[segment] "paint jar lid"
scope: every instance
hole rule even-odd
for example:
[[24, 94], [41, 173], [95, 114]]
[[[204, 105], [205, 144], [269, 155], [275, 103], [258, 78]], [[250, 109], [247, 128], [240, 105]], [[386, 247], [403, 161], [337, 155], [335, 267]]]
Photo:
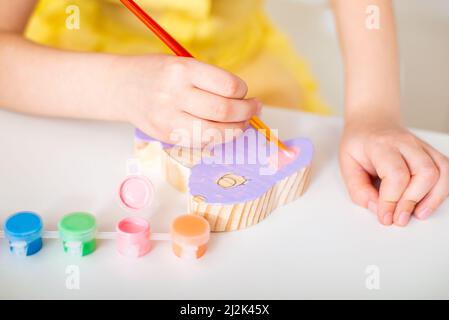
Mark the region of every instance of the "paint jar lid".
[[124, 180], [120, 187], [119, 192], [119, 196], [121, 201], [126, 208], [135, 211], [141, 210], [149, 207], [150, 206], [154, 196], [154, 188], [150, 180], [144, 176], [140, 175], [133, 175]]
[[73, 240], [78, 240], [82, 241], [83, 239], [88, 240], [89, 238], [93, 238], [96, 231], [96, 221], [95, 217], [91, 214], [82, 212], [75, 212], [65, 216], [59, 221], [58, 228], [63, 238], [69, 238]]
[[137, 240], [144, 239], [148, 239], [150, 234], [150, 223], [143, 218], [139, 217], [127, 217], [119, 222], [117, 225], [116, 230], [119, 234], [119, 235], [127, 237], [130, 240], [136, 239]]
[[190, 214], [180, 216], [174, 219], [171, 225], [171, 229], [172, 240], [177, 243], [181, 243], [186, 245], [199, 246], [207, 243], [209, 239], [210, 235], [210, 226], [208, 221], [204, 218], [198, 215]]
[[16, 213], [11, 216], [5, 221], [4, 226], [5, 235], [10, 238], [15, 238], [20, 239], [30, 237], [39, 234], [43, 228], [43, 224], [41, 219], [36, 213], [27, 211], [26, 211]]

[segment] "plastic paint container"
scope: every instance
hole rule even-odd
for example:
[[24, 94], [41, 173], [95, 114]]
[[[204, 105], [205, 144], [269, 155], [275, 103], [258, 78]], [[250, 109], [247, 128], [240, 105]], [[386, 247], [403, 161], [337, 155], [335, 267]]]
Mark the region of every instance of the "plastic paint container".
[[63, 244], [64, 251], [69, 254], [75, 256], [85, 256], [91, 254], [96, 249], [96, 242], [95, 238], [97, 226], [96, 225], [96, 221], [94, 216], [88, 213], [76, 212], [67, 215], [62, 218], [58, 224], [58, 228]]
[[208, 221], [201, 216], [189, 214], [191, 215], [183, 215], [174, 219], [171, 225], [172, 248], [175, 254], [179, 257], [187, 259], [197, 259], [204, 255], [210, 235], [210, 226]]
[[154, 188], [152, 184], [149, 179], [144, 176], [140, 175], [133, 175], [126, 178], [120, 186], [119, 193], [120, 199], [125, 208], [134, 211], [138, 211], [149, 207], [153, 201], [154, 195]]
[[8, 239], [11, 253], [17, 256], [29, 256], [38, 252], [42, 247], [42, 234], [43, 224], [41, 219], [35, 212], [18, 212], [7, 219], [4, 224], [4, 229], [5, 237]]
[[116, 233], [117, 249], [119, 253], [125, 256], [135, 258], [143, 256], [149, 252], [151, 246], [150, 243], [150, 225], [148, 221], [142, 218], [138, 217], [127, 217], [119, 222], [116, 228]]

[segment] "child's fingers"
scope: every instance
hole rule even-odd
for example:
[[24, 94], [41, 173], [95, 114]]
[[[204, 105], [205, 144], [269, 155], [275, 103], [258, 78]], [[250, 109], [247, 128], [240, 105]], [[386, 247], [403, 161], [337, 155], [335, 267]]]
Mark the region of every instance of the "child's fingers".
[[229, 141], [242, 134], [248, 126], [248, 122], [233, 122], [223, 123], [206, 120], [195, 117], [185, 112], [179, 112], [171, 122], [171, 132], [167, 133], [167, 142], [174, 144], [178, 144], [182, 146], [191, 147], [199, 147], [210, 143], [219, 144]]
[[390, 147], [376, 147], [371, 153], [371, 160], [381, 181], [379, 192], [378, 211], [378, 217], [380, 222], [385, 225], [391, 225], [393, 221], [393, 216], [397, 203], [406, 189], [410, 180], [410, 173], [406, 163], [397, 149]]
[[240, 122], [247, 121], [259, 111], [262, 105], [255, 99], [231, 99], [209, 93], [196, 88], [193, 88], [186, 96], [184, 100], [180, 101], [182, 110], [199, 118], [219, 122]]
[[438, 180], [439, 176], [439, 171], [431, 157], [420, 147], [401, 146], [400, 150], [410, 170], [411, 175], [411, 179], [395, 210], [394, 217], [394, 223], [399, 226], [406, 226], [408, 223], [417, 203], [423, 199], [432, 189]]
[[438, 168], [439, 172], [439, 178], [437, 182], [431, 191], [418, 205], [415, 210], [415, 216], [419, 219], [423, 220], [428, 218], [449, 196], [449, 159], [431, 147], [426, 144], [425, 148], [428, 153], [432, 158]]
[[377, 209], [378, 193], [372, 183], [370, 176], [358, 162], [348, 154], [342, 154], [340, 160], [343, 177], [345, 181], [352, 201], [356, 204], [370, 210], [377, 215]]
[[193, 86], [199, 89], [228, 98], [239, 99], [244, 99], [248, 91], [248, 87], [244, 81], [238, 77], [220, 68], [210, 65], [193, 60], [191, 62], [193, 67], [189, 69], [190, 71], [190, 76]]

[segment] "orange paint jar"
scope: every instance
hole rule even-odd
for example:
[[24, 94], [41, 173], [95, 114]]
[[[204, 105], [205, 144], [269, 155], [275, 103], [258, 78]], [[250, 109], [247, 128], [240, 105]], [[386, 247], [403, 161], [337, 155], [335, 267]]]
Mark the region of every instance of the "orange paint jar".
[[170, 230], [172, 239], [172, 247], [174, 252], [178, 257], [186, 259], [197, 259], [204, 255], [207, 248], [207, 243], [210, 237], [210, 226], [208, 221], [204, 218], [197, 215], [190, 214], [188, 215], [183, 215], [176, 218], [172, 222]]

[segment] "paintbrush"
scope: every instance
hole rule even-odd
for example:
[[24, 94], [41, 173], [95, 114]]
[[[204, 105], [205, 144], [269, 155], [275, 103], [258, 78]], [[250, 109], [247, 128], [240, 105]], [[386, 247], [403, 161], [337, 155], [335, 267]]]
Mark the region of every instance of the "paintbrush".
[[[123, 4], [153, 32], [156, 36], [174, 52], [178, 56], [195, 58], [178, 42], [163, 28], [142, 9], [135, 1], [131, 0], [120, 0]], [[253, 116], [250, 120], [250, 124], [266, 137], [267, 141], [274, 143], [279, 149], [284, 151], [288, 155], [290, 155], [289, 149], [285, 146], [283, 142], [277, 138], [277, 136], [272, 133], [269, 127], [264, 124], [257, 116]]]

